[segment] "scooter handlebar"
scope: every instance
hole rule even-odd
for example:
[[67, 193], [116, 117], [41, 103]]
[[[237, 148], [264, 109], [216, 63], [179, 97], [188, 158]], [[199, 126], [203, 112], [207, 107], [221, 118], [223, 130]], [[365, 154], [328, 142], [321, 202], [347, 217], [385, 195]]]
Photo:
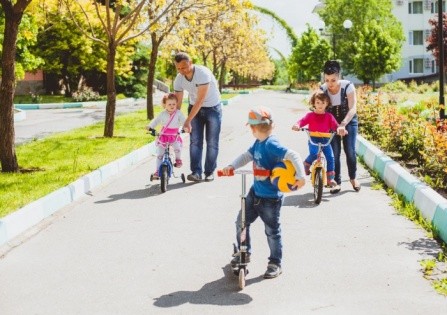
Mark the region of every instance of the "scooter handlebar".
[[228, 175], [225, 175], [223, 171], [224, 170], [218, 170], [217, 173], [218, 177], [227, 176], [234, 176], [234, 171], [235, 170], [231, 169]]

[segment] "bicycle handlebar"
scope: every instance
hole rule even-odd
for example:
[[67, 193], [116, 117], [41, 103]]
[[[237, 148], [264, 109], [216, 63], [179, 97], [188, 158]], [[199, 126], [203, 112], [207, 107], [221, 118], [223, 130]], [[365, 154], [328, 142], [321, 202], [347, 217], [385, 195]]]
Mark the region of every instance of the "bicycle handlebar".
[[223, 172], [223, 170], [218, 170], [217, 173], [218, 177], [227, 176], [234, 176], [236, 174], [253, 174], [253, 170], [241, 169], [236, 170], [232, 169], [231, 171], [230, 169], [230, 173], [229, 175], [225, 175]]
[[331, 134], [329, 138], [328, 139], [327, 143], [323, 144], [321, 143], [317, 143], [313, 142], [311, 138], [309, 129], [307, 128], [300, 128], [301, 131], [305, 131], [308, 137], [309, 142], [313, 145], [317, 146], [320, 145], [321, 147], [325, 147], [329, 145], [330, 145], [331, 142], [333, 138], [336, 134], [337, 133], [333, 131], [327, 132]]

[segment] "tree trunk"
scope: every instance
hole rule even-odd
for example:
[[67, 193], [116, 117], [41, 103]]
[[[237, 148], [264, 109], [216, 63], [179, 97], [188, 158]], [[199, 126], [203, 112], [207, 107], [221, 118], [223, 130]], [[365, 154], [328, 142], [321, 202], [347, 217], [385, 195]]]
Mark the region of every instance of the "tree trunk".
[[109, 45], [107, 59], [107, 96], [106, 113], [104, 131], [104, 137], [113, 137], [114, 133], [114, 122], [116, 106], [116, 96], [115, 77], [115, 73], [114, 71], [115, 65], [116, 47], [114, 42], [108, 44]]
[[222, 92], [223, 86], [225, 82], [226, 70], [226, 59], [225, 57], [221, 64], [221, 67], [219, 79], [219, 91]]
[[5, 25], [2, 56], [1, 58], [2, 78], [0, 85], [0, 159], [2, 172], [18, 172], [19, 170], [15, 149], [14, 111], [13, 104], [13, 100], [15, 92], [15, 67], [16, 43], [19, 26], [24, 12], [14, 14], [13, 10], [8, 10], [4, 7], [5, 14]]
[[153, 88], [155, 76], [155, 71], [158, 54], [159, 43], [156, 39], [154, 35], [151, 34], [152, 40], [152, 49], [151, 51], [149, 65], [148, 69], [147, 88], [147, 118], [150, 120], [154, 118], [154, 112], [153, 95], [154, 91]]

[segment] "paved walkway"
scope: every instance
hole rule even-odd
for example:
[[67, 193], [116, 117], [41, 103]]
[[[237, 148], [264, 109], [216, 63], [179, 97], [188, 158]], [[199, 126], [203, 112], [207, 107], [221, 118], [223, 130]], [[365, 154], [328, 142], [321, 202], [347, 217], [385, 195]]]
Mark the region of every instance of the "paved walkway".
[[[89, 196], [65, 208], [52, 217], [13, 242], [18, 245], [0, 258], [0, 311], [2, 315], [17, 314], [233, 314], [240, 312], [247, 314], [447, 314], [447, 298], [436, 293], [421, 273], [420, 260], [437, 255], [437, 244], [411, 222], [395, 213], [385, 192], [371, 188], [373, 180], [365, 169], [359, 166], [359, 177], [363, 189], [358, 193], [354, 192], [344, 176], [341, 193], [335, 196], [325, 192], [322, 203], [317, 206], [313, 203], [311, 186], [286, 196], [282, 210], [282, 224], [284, 247], [283, 276], [268, 281], [261, 278], [267, 263], [268, 250], [262, 224], [258, 220], [252, 227], [253, 254], [246, 289], [237, 291], [237, 280], [228, 270], [234, 235], [234, 223], [239, 205], [240, 178], [217, 178], [214, 182], [194, 184], [172, 179], [168, 192], [161, 194], [157, 183], [149, 182], [149, 173], [153, 170], [155, 161], [151, 157], [92, 192]], [[273, 109], [277, 133], [283, 143], [298, 151], [303, 157], [308, 153], [305, 134], [291, 132], [290, 127], [308, 108], [300, 102], [304, 96], [274, 92], [261, 91], [240, 97], [225, 108], [218, 167], [223, 167], [252, 143], [253, 139], [245, 123], [248, 109], [254, 105], [267, 105]], [[185, 165], [188, 165], [188, 147], [184, 152]]]

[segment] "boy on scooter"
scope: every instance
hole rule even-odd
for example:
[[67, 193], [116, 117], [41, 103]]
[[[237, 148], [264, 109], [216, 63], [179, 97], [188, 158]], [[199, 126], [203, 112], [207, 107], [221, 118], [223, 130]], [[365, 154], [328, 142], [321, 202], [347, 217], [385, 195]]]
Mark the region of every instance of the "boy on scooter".
[[[249, 230], [250, 226], [259, 216], [264, 223], [268, 243], [270, 250], [270, 254], [267, 269], [264, 275], [265, 279], [275, 278], [281, 274], [282, 246], [280, 223], [280, 209], [282, 205], [283, 197], [283, 193], [279, 191], [277, 186], [271, 183], [269, 174], [278, 162], [285, 160], [290, 160], [295, 168], [296, 171], [294, 188], [300, 188], [304, 186], [305, 182], [305, 174], [302, 160], [298, 153], [285, 147], [279, 143], [276, 137], [272, 135], [273, 123], [271, 112], [268, 108], [260, 107], [249, 112], [249, 118], [247, 123], [250, 127], [253, 135], [256, 139], [254, 143], [249, 149], [234, 160], [229, 166], [225, 167], [222, 171], [224, 175], [230, 175], [234, 169], [237, 169], [253, 161], [254, 182], [246, 198], [245, 205], [246, 234], [247, 254], [246, 262], [250, 262], [251, 248]], [[236, 227], [238, 248], [240, 249], [242, 228], [241, 225], [241, 212], [239, 212], [236, 222]], [[231, 261], [231, 265], [234, 270], [240, 262], [240, 256], [236, 255]]]

